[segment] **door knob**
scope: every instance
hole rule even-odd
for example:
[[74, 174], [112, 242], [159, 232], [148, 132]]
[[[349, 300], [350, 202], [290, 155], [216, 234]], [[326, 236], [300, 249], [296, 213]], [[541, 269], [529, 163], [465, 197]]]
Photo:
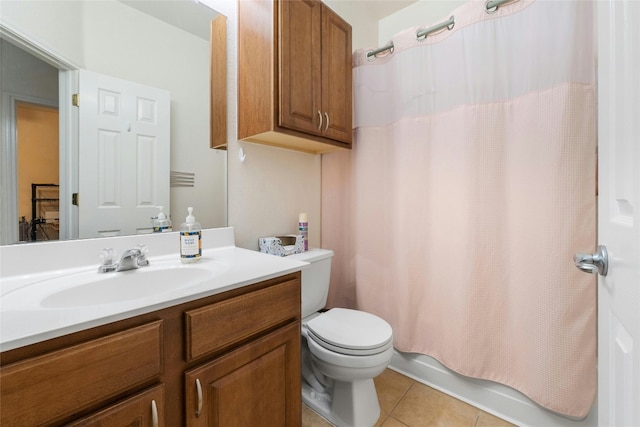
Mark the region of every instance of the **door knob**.
[[608, 253], [606, 247], [602, 245], [599, 245], [596, 252], [593, 254], [576, 253], [573, 258], [576, 267], [582, 271], [594, 274], [599, 274], [606, 277], [608, 270]]

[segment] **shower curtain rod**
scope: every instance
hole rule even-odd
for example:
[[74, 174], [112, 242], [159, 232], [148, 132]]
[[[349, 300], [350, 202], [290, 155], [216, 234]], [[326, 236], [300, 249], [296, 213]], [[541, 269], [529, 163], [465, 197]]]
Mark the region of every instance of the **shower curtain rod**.
[[[455, 17], [452, 15], [448, 20], [425, 30], [419, 30], [416, 34], [416, 39], [421, 39], [426, 38], [427, 35], [440, 31], [446, 28], [449, 30], [453, 29], [455, 25]], [[502, 4], [514, 2], [518, 0], [488, 0], [485, 4], [485, 11], [488, 13], [495, 13]], [[393, 51], [394, 47], [393, 41], [389, 43], [389, 44], [374, 50], [368, 51], [365, 57], [368, 59], [388, 50]]]
[[[426, 38], [427, 35], [440, 31], [446, 28], [450, 30], [454, 27], [455, 23], [455, 19], [453, 15], [447, 21], [443, 22], [425, 30], [419, 30], [416, 34], [416, 38], [419, 39]], [[380, 48], [367, 52], [367, 58], [374, 57], [378, 54], [388, 50], [393, 50], [394, 46], [393, 42], [390, 42], [389, 44]]]
[[419, 39], [426, 38], [427, 35], [437, 32], [445, 28], [449, 30], [453, 29], [455, 24], [455, 17], [452, 15], [448, 20], [425, 30], [419, 30], [416, 34], [416, 38]]

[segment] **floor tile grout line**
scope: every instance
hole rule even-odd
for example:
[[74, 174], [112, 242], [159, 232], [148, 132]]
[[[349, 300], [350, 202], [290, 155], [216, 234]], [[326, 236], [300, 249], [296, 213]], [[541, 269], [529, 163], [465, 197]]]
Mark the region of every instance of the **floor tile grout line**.
[[388, 419], [391, 418], [395, 420], [395, 421], [403, 426], [410, 427], [409, 425], [402, 421], [390, 415], [386, 418]]
[[[398, 406], [406, 396], [413, 387], [417, 384], [423, 384], [418, 381], [411, 379], [411, 383], [404, 392], [391, 409], [384, 419], [382, 425], [390, 418], [394, 419], [396, 421], [404, 426], [412, 427], [397, 418], [393, 416], [393, 412]], [[478, 408], [475, 408], [477, 411], [474, 422], [472, 427], [478, 427], [480, 420], [481, 414], [482, 416], [483, 411]], [[446, 395], [451, 399], [457, 400], [455, 397]]]
[[391, 409], [387, 415], [387, 418], [390, 417], [394, 418], [396, 421], [400, 421], [393, 417], [392, 416], [393, 412], [406, 396], [411, 388], [415, 385], [416, 381], [412, 379], [412, 382], [402, 395], [394, 405]]

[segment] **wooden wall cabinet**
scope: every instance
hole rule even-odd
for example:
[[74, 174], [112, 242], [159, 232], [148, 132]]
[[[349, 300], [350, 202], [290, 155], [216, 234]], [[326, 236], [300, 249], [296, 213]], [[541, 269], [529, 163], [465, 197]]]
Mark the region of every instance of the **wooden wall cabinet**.
[[239, 139], [314, 153], [322, 153], [352, 146], [352, 63], [351, 26], [319, 0], [238, 0], [238, 135]]
[[148, 427], [265, 425], [298, 426], [301, 422], [300, 335], [300, 276], [298, 272], [202, 299], [5, 352], [0, 355], [0, 423], [1, 427], [20, 426], [55, 426]]

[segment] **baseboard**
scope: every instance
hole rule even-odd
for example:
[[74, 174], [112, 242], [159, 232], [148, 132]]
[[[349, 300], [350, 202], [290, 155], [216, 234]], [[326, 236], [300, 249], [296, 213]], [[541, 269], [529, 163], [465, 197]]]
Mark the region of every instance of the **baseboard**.
[[389, 368], [479, 408], [505, 420], [522, 427], [597, 427], [597, 404], [594, 404], [588, 416], [581, 420], [574, 420], [556, 414], [541, 407], [514, 389], [493, 382], [465, 377], [450, 370], [432, 358], [424, 355], [409, 353], [403, 353], [395, 350]]

